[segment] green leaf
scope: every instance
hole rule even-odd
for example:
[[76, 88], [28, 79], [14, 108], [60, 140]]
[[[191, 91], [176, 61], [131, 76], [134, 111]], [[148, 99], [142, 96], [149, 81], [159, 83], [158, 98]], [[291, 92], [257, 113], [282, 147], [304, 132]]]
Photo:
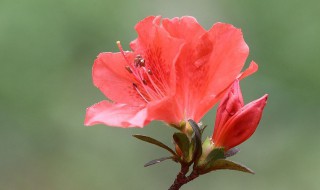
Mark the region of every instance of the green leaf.
[[159, 141], [153, 138], [146, 136], [137, 134], [132, 136], [135, 137], [140, 140], [156, 145], [168, 151], [175, 156], [176, 156], [176, 153], [170, 148], [166, 145]]
[[183, 133], [174, 133], [173, 138], [175, 142], [180, 149], [182, 151], [184, 160], [188, 161], [186, 162], [190, 161], [189, 158], [189, 154], [190, 142], [187, 136]]
[[253, 171], [247, 167], [243, 165], [236, 163], [232, 161], [223, 159], [218, 159], [220, 160], [216, 160], [213, 165], [209, 168], [207, 168], [203, 174], [211, 171], [224, 169], [235, 170], [244, 172], [254, 174], [254, 171]]
[[171, 156], [169, 157], [164, 157], [152, 160], [145, 164], [144, 167], [147, 167], [152, 165], [157, 164], [161, 162], [169, 159], [173, 159], [173, 160], [175, 159]]
[[233, 156], [239, 152], [241, 150], [238, 148], [232, 148], [225, 153], [225, 157], [229, 157]]
[[191, 127], [193, 128], [194, 134], [193, 141], [194, 139], [194, 148], [193, 157], [193, 161], [197, 162], [200, 157], [202, 153], [202, 148], [201, 143], [202, 145], [201, 138], [201, 132], [199, 127], [196, 123], [196, 122], [191, 119], [188, 120], [188, 121]]

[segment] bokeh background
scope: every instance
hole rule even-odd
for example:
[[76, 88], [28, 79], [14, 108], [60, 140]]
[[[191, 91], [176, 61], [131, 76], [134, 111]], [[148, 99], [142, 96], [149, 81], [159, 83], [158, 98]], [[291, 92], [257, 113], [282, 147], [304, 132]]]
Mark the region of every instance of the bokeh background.
[[[63, 190], [148, 189], [168, 189], [179, 170], [179, 165], [169, 161], [144, 169], [143, 164], [149, 160], [168, 155], [165, 151], [135, 139], [130, 135], [138, 133], [153, 136], [170, 145], [174, 130], [159, 122], [154, 122], [144, 129], [125, 129], [102, 126], [86, 127], [83, 124], [85, 108], [105, 98], [100, 91], [92, 85], [91, 72], [93, 61], [98, 53], [104, 51], [118, 51], [115, 42], [120, 39], [126, 50], [130, 41], [137, 37], [133, 27], [140, 20], [149, 15], [160, 15], [171, 18], [177, 16], [192, 15], [208, 30], [214, 22], [228, 22], [242, 29], [246, 41], [250, 48], [250, 56], [247, 62], [254, 59], [261, 67], [256, 74], [241, 82], [246, 103], [267, 93], [271, 94], [262, 120], [258, 129], [252, 138], [240, 146], [241, 152], [231, 159], [246, 165], [256, 171], [255, 175], [229, 171], [219, 171], [205, 175], [186, 185], [181, 189], [267, 190], [320, 189], [319, 109], [320, 85], [320, 21], [320, 1], [248, 1], [231, 0], [227, 1], [197, 0], [156, 1], [64, 0], [49, 1], [37, 0], [0, 0], [0, 182], [0, 190]], [[209, 126], [205, 134], [210, 137], [212, 131], [215, 109], [204, 118], [203, 122]]]

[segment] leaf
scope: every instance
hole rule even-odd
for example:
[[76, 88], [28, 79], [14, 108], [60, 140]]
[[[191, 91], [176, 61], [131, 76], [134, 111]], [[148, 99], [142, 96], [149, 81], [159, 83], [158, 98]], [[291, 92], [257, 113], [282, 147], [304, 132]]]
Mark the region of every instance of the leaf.
[[173, 159], [173, 157], [171, 156], [169, 157], [164, 157], [152, 160], [145, 164], [144, 167], [147, 167], [152, 165], [157, 164], [161, 162], [169, 159]]
[[241, 150], [238, 148], [232, 148], [225, 153], [225, 157], [229, 157], [233, 156], [239, 152]]
[[175, 156], [176, 156], [176, 153], [170, 148], [168, 146], [157, 140], [147, 136], [137, 134], [132, 136], [135, 137], [140, 140], [156, 145], [168, 151]]
[[199, 127], [196, 123], [196, 122], [191, 119], [188, 120], [188, 121], [190, 125], [193, 129], [194, 133], [194, 138], [193, 136], [194, 142], [194, 148], [193, 157], [193, 161], [197, 162], [200, 157], [202, 153], [202, 148], [201, 143], [202, 145], [201, 138], [201, 132]]
[[174, 133], [173, 138], [175, 142], [180, 149], [182, 151], [184, 160], [188, 161], [186, 162], [191, 161], [187, 158], [189, 158], [189, 154], [190, 142], [187, 136], [183, 133]]
[[244, 172], [254, 174], [254, 171], [253, 171], [247, 167], [243, 165], [236, 163], [232, 161], [223, 159], [219, 159], [214, 162], [214, 165], [207, 169], [203, 174], [211, 171], [224, 169], [235, 170]]

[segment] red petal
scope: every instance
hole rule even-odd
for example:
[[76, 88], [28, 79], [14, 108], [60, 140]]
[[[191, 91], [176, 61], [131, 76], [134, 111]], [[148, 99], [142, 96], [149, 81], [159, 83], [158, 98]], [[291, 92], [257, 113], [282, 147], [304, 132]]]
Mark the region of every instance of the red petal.
[[177, 83], [177, 92], [176, 96], [179, 103], [184, 110], [184, 114], [186, 115], [186, 119], [192, 119], [199, 123], [200, 118], [195, 118], [196, 113], [200, 106], [199, 103], [202, 98], [203, 92], [205, 87], [204, 86], [208, 84], [208, 82], [205, 77], [207, 71], [210, 64], [203, 64], [200, 68], [199, 65], [200, 62], [204, 62], [206, 63], [212, 51], [212, 46], [210, 41], [205, 38], [209, 37], [205, 33], [205, 35], [195, 39], [194, 43], [189, 43], [184, 45], [182, 49], [176, 65]]
[[217, 134], [219, 134], [222, 128], [229, 119], [244, 106], [242, 94], [239, 83], [239, 80], [236, 80], [229, 90], [229, 92], [225, 94], [224, 98], [221, 101], [218, 107], [213, 135], [214, 140], [216, 138]]
[[[134, 80], [132, 76], [124, 67], [128, 65], [126, 61], [121, 53], [111, 53], [100, 53], [94, 63], [92, 74], [93, 76], [93, 81], [96, 87], [97, 87], [110, 99], [115, 102], [124, 103], [126, 104], [137, 105], [145, 104], [145, 102], [133, 87]], [[133, 53], [127, 52], [126, 56], [129, 60], [133, 60]]]
[[197, 66], [193, 64], [199, 60], [204, 60], [211, 51], [210, 41], [204, 40], [203, 36], [207, 31], [198, 23], [194, 17], [185, 16], [187, 17], [168, 19], [163, 19], [162, 23], [164, 28], [169, 32], [171, 36], [181, 39], [185, 40], [185, 44], [181, 50], [176, 66], [177, 81], [176, 86], [177, 89], [176, 98], [181, 111], [184, 115], [184, 119], [194, 119], [192, 112], [197, 105], [197, 100], [190, 99], [193, 98], [191, 94], [197, 93], [197, 89], [193, 89], [193, 84], [190, 82], [200, 82], [201, 78], [197, 78], [196, 73]]
[[250, 103], [245, 106], [240, 110], [231, 118], [229, 120], [223, 127], [218, 134], [214, 137], [214, 141], [217, 146], [221, 146], [226, 148], [227, 150], [240, 144], [249, 138], [255, 131], [260, 121], [262, 114], [264, 108], [266, 104], [268, 95], [264, 95], [263, 97]]
[[185, 45], [182, 50], [176, 66], [177, 70], [178, 79], [181, 83], [176, 85], [181, 86], [179, 90], [179, 94], [188, 93], [188, 95], [183, 99], [187, 117], [194, 119], [195, 121], [199, 121], [207, 111], [209, 111], [216, 102], [223, 96], [225, 92], [237, 77], [241, 71], [249, 52], [249, 49], [243, 38], [241, 30], [236, 28], [229, 24], [217, 23], [206, 33], [196, 40], [197, 43]]
[[174, 97], [168, 97], [164, 99], [163, 99], [160, 101], [150, 102], [148, 105], [148, 119], [151, 120], [159, 120], [169, 124], [178, 124], [184, 119], [183, 112], [176, 101]]
[[175, 77], [176, 73], [174, 68], [176, 59], [179, 54], [181, 46], [183, 42], [182, 40], [171, 37], [169, 33], [160, 25], [161, 17], [153, 17], [148, 17], [138, 23], [135, 28], [138, 34], [138, 38], [130, 43], [130, 48], [136, 53], [141, 55], [146, 61], [146, 63], [152, 72], [157, 78], [159, 83], [163, 86], [168, 86], [169, 89], [165, 89], [172, 92], [173, 94], [175, 90]]
[[114, 126], [126, 128], [129, 127], [143, 127], [151, 121], [147, 119], [147, 112], [145, 107], [137, 106], [132, 106], [124, 104], [119, 104], [113, 103], [106, 101], [102, 101], [88, 108], [87, 109], [86, 116], [84, 124], [87, 126], [98, 124], [102, 124], [110, 126]]
[[258, 70], [258, 65], [253, 61], [252, 60], [248, 68], [243, 72], [238, 75], [238, 79], [241, 80], [254, 73]]
[[209, 82], [206, 91], [207, 95], [212, 96], [212, 93], [216, 95], [225, 90], [236, 78], [241, 71], [245, 63], [245, 61], [249, 53], [249, 49], [243, 38], [242, 31], [229, 24], [217, 23], [210, 29], [209, 33], [209, 37], [213, 44], [213, 51], [209, 60], [210, 66], [206, 76]]
[[189, 16], [185, 16], [180, 18], [176, 17], [172, 19], [163, 19], [162, 22], [164, 28], [169, 32], [171, 36], [177, 38], [184, 39], [189, 42], [196, 40], [203, 34], [206, 32], [203, 28], [197, 21], [194, 17]]

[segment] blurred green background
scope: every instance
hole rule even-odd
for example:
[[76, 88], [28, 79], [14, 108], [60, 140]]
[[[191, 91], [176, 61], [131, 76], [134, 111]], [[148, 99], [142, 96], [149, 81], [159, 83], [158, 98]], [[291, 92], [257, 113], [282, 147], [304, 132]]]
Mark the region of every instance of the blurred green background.
[[[262, 120], [258, 129], [252, 138], [240, 146], [241, 152], [231, 159], [249, 166], [255, 171], [255, 175], [229, 171], [219, 171], [205, 175], [183, 186], [183, 190], [204, 189], [242, 190], [255, 190], [320, 189], [319, 139], [320, 131], [319, 120], [320, 74], [320, 24], [319, 1], [241, 1], [231, 0], [227, 1], [197, 0], [156, 1], [64, 0], [49, 1], [35, 0], [0, 0], [0, 7], [0, 130], [0, 190], [64, 190], [75, 189], [79, 190], [132, 189], [168, 189], [179, 170], [179, 165], [169, 161], [144, 169], [143, 164], [149, 160], [168, 155], [165, 151], [134, 139], [131, 135], [138, 133], [153, 136], [171, 145], [171, 136], [174, 130], [157, 121], [143, 129], [125, 129], [102, 126], [87, 127], [83, 126], [85, 108], [103, 99], [102, 93], [92, 85], [91, 72], [93, 61], [99, 52], [108, 51], [118, 51], [115, 42], [120, 39], [126, 50], [130, 41], [137, 37], [133, 27], [138, 21], [149, 15], [161, 15], [169, 18], [186, 15], [194, 16], [208, 30], [214, 22], [227, 22], [241, 28], [250, 49], [250, 58], [246, 61], [255, 60], [261, 68], [256, 74], [241, 82], [246, 103], [267, 93], [271, 94]], [[205, 136], [211, 136], [215, 111], [214, 109], [202, 121], [209, 126]]]

